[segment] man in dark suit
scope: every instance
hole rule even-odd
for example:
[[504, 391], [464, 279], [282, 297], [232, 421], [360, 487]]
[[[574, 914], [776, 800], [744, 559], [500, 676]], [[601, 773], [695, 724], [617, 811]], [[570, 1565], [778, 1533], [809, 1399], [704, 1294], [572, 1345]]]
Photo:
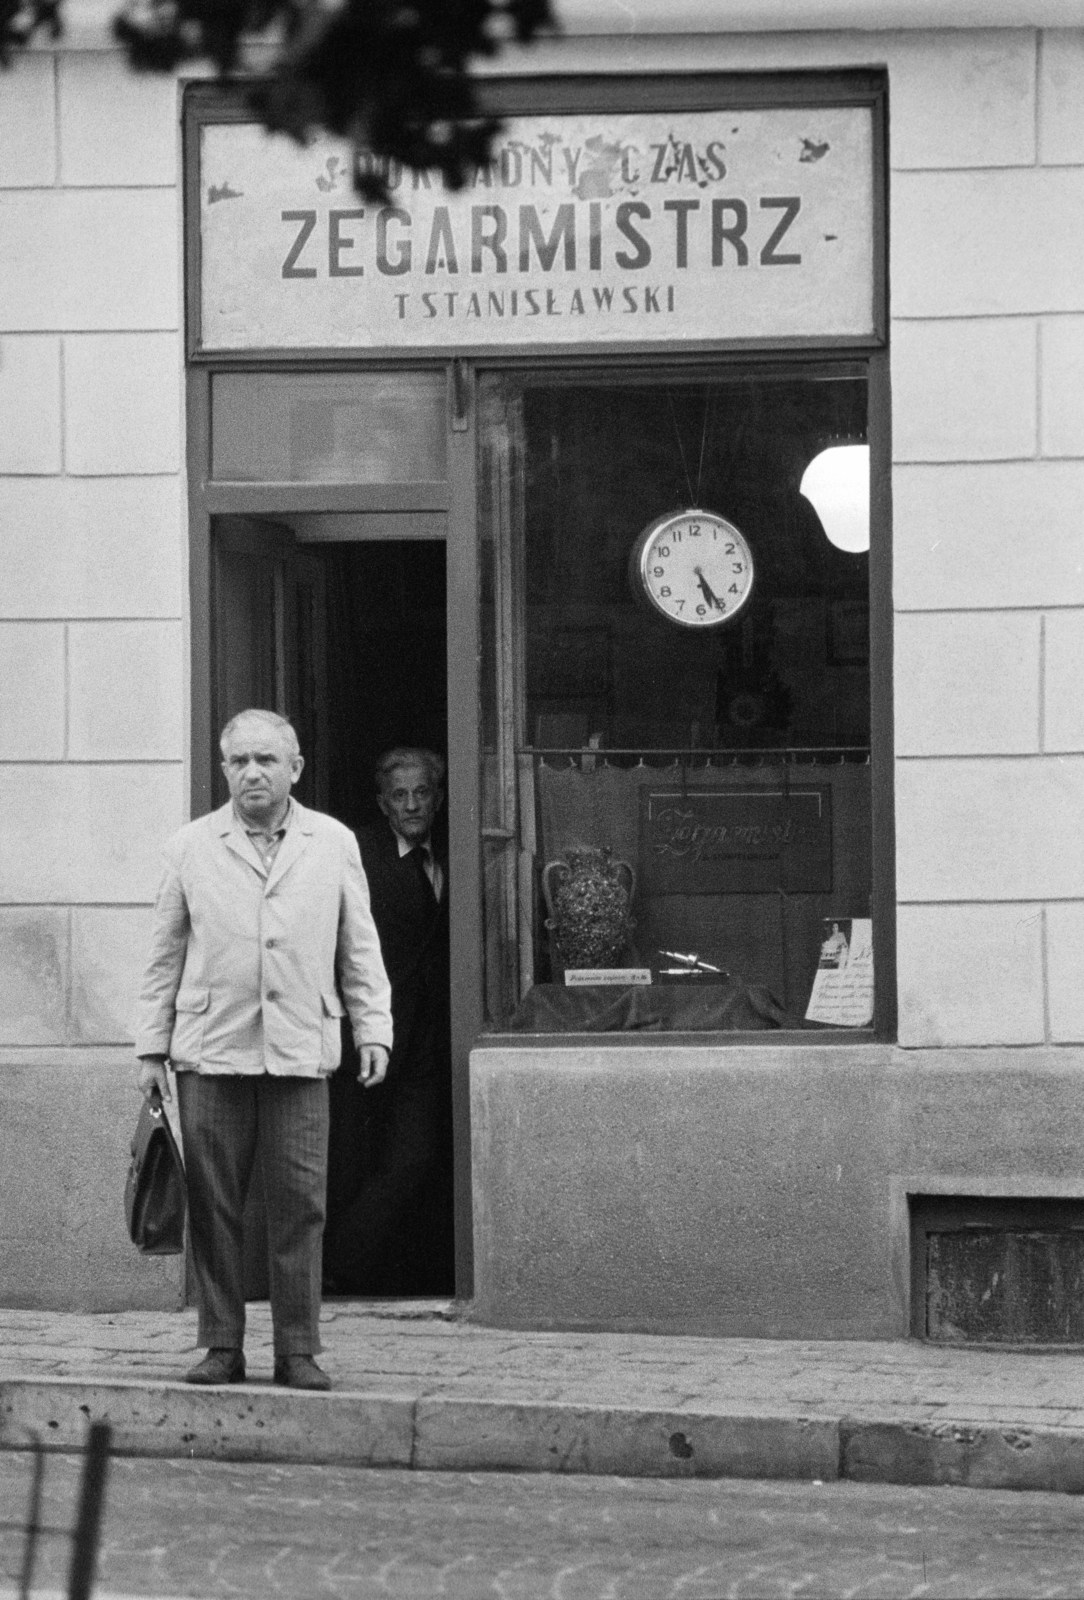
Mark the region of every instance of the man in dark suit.
[[446, 864], [434, 841], [433, 826], [443, 802], [444, 762], [430, 750], [399, 746], [385, 753], [376, 764], [378, 803], [385, 820], [360, 829], [357, 835], [370, 892], [371, 906], [391, 984], [394, 1045], [384, 1084], [358, 1093], [347, 1063], [332, 1082], [332, 1186], [324, 1258], [326, 1292], [365, 1294], [452, 1293], [453, 1287], [448, 905]]

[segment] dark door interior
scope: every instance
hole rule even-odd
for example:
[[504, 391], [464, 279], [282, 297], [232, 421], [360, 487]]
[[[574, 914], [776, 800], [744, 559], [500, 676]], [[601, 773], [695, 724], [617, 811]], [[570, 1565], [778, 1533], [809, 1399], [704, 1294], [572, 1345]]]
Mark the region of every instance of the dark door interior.
[[[353, 828], [385, 823], [377, 804], [373, 771], [378, 757], [393, 746], [423, 747], [446, 757], [447, 717], [445, 554], [442, 541], [385, 541], [317, 546], [327, 577], [327, 810]], [[327, 1239], [334, 1241], [344, 1225], [370, 1237], [375, 1246], [343, 1280], [337, 1256], [328, 1263], [336, 1275], [327, 1288], [376, 1296], [440, 1295], [454, 1292], [450, 1072], [446, 1014], [436, 1048], [442, 1060], [438, 1108], [428, 1107], [398, 1082], [365, 1091], [356, 1083], [356, 1065], [349, 1039], [344, 1040], [344, 1062], [332, 1080]], [[446, 816], [437, 818], [436, 852], [446, 858]], [[434, 1149], [423, 1178], [415, 1161], [419, 1145]], [[436, 1116], [437, 1134], [425, 1122]]]
[[377, 756], [394, 745], [423, 746], [445, 756], [447, 739], [447, 697], [444, 545], [440, 540], [383, 540], [307, 547], [317, 553], [326, 573], [328, 670], [326, 693], [328, 729], [327, 810], [353, 828], [378, 819], [373, 774]]
[[[445, 549], [439, 539], [299, 539], [289, 521], [229, 517], [216, 525], [214, 579], [216, 729], [246, 705], [264, 705], [292, 717], [307, 763], [296, 793], [302, 802], [326, 810], [353, 829], [381, 821], [373, 774], [377, 757], [393, 745], [421, 746], [446, 756], [447, 707]], [[346, 1029], [343, 1064], [332, 1080], [327, 1232], [373, 1188], [374, 1206], [393, 1203], [398, 1171], [406, 1169], [396, 1144], [410, 1137], [409, 1119], [396, 1118], [393, 1095], [356, 1085], [356, 1061]], [[449, 1063], [445, 1062], [439, 1150], [420, 1193], [395, 1212], [400, 1220], [388, 1246], [349, 1291], [373, 1296], [449, 1294], [454, 1291]], [[252, 1299], [267, 1294], [262, 1194], [256, 1181], [246, 1217], [247, 1292]], [[447, 817], [438, 817], [437, 850], [443, 854]], [[222, 778], [216, 801], [227, 798]]]

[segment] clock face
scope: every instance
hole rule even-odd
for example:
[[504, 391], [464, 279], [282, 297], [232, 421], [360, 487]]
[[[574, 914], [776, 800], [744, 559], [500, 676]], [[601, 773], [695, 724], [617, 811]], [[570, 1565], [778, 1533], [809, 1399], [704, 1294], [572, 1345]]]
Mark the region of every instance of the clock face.
[[691, 508], [656, 519], [642, 532], [632, 552], [629, 575], [635, 589], [643, 593], [654, 608], [673, 623], [690, 628], [712, 628], [732, 621], [743, 609], [751, 596], [754, 577], [754, 561], [748, 542], [733, 524], [713, 513]]

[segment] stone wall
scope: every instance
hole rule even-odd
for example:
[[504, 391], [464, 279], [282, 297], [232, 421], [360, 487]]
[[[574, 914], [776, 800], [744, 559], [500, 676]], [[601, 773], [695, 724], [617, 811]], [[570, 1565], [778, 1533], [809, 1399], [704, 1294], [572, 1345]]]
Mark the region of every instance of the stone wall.
[[124, 1237], [120, 1200], [127, 1148], [138, 1105], [133, 1089], [130, 1016], [163, 839], [184, 819], [186, 754], [181, 340], [178, 95], [174, 82], [130, 75], [113, 52], [33, 53], [0, 78], [0, 814], [0, 1283], [5, 1303], [98, 1306], [177, 1303], [178, 1263], [140, 1262]]
[[[922, 169], [893, 174], [891, 261], [896, 634], [897, 872], [901, 1044], [913, 1046], [1069, 1043], [1084, 1036], [1084, 344], [1084, 32], [1006, 37], [996, 103], [982, 108], [992, 145], [974, 143], [962, 170], [928, 150]], [[939, 97], [928, 106], [927, 124], [963, 114]]]
[[909, 1195], [1084, 1196], [1084, 1051], [1075, 1048], [910, 1050], [884, 1045], [776, 1045], [764, 1034], [758, 1044], [690, 1049], [643, 1037], [623, 1047], [617, 1039], [555, 1051], [532, 1045], [482, 1046], [471, 1057], [476, 1317], [509, 1327], [575, 1327], [781, 1338], [902, 1338], [910, 1329]]

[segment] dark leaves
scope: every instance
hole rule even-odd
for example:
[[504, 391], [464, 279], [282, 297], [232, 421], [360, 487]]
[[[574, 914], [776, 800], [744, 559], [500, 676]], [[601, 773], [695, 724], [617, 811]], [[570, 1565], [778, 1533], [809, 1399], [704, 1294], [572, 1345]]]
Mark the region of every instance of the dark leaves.
[[[114, 21], [114, 31], [135, 70], [169, 72], [188, 62], [210, 61], [222, 77], [243, 77], [250, 106], [267, 127], [305, 143], [324, 131], [351, 141], [355, 152], [355, 185], [370, 200], [386, 199], [386, 163], [439, 171], [450, 188], [462, 187], [477, 166], [487, 163], [500, 123], [482, 114], [470, 69], [471, 61], [492, 57], [511, 39], [524, 44], [555, 27], [550, 0], [277, 0], [130, 0]], [[41, 33], [55, 40], [62, 32], [62, 0], [0, 0], [0, 65]], [[252, 77], [245, 53], [255, 41], [270, 46], [272, 61], [261, 78]]]
[[10, 65], [12, 52], [25, 46], [39, 33], [44, 33], [51, 39], [59, 39], [62, 29], [60, 16], [62, 0], [0, 0], [0, 66]]
[[363, 195], [376, 201], [387, 196], [383, 173], [389, 160], [409, 167], [439, 171], [450, 188], [461, 188], [477, 166], [486, 163], [500, 124], [482, 114], [469, 69], [472, 59], [491, 57], [510, 39], [525, 43], [554, 26], [549, 0], [343, 0], [338, 4], [307, 0], [134, 0], [116, 20], [115, 30], [136, 69], [169, 71], [186, 62], [209, 59], [224, 77], [244, 70], [246, 46], [255, 38], [273, 39], [274, 58], [265, 76], [248, 84], [247, 98], [264, 125], [304, 143], [324, 131], [351, 141], [355, 152], [355, 183]]

